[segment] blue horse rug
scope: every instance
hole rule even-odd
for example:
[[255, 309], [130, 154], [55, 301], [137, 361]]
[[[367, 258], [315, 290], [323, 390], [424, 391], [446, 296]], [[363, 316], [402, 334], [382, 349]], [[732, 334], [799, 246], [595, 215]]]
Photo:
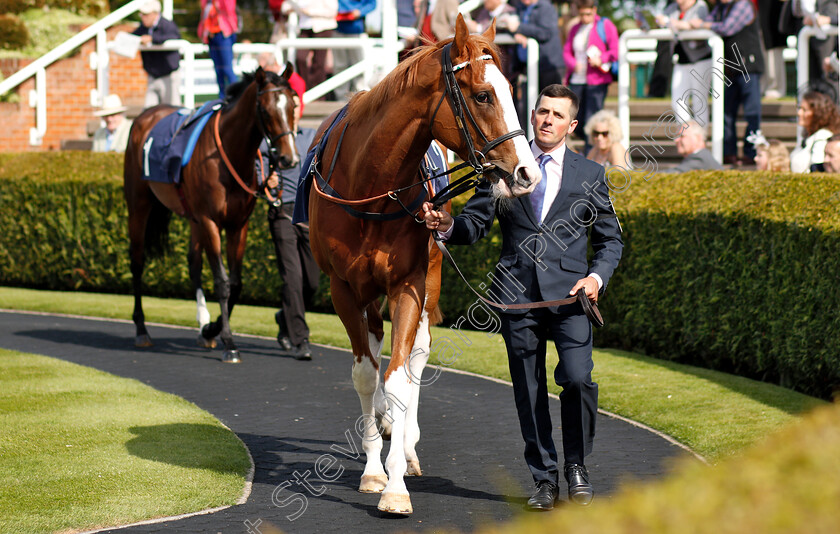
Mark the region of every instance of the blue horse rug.
[[223, 101], [215, 100], [204, 104], [199, 110], [194, 110], [182, 108], [162, 118], [152, 129], [143, 147], [143, 179], [165, 183], [176, 184], [180, 183], [181, 169], [187, 165], [194, 151], [198, 139], [204, 127], [214, 112], [221, 108]]
[[[296, 194], [292, 224], [309, 222], [308, 207], [312, 181], [319, 172], [318, 166], [329, 136], [335, 127], [345, 115], [347, 107], [345, 106], [338, 113], [329, 127], [322, 136], [318, 144], [308, 152], [301, 169], [301, 173]], [[449, 175], [435, 176], [448, 168], [444, 153], [436, 143], [432, 142], [425, 155], [419, 169], [421, 175], [424, 180], [434, 177], [431, 181], [433, 195], [445, 188], [449, 183]], [[375, 214], [360, 212], [346, 206], [341, 206], [352, 215], [362, 218], [378, 220], [394, 220], [408, 214], [405, 210], [387, 214]], [[338, 198], [342, 197], [325, 182], [320, 184], [324, 191]], [[406, 208], [410, 211], [419, 207], [418, 201], [422, 201], [425, 197], [424, 193]], [[323, 181], [319, 174], [318, 179]]]

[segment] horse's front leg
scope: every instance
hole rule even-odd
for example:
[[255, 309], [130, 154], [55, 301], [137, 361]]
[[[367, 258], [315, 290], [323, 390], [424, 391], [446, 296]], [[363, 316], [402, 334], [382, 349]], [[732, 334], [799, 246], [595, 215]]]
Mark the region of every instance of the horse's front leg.
[[202, 287], [202, 249], [197, 237], [199, 231], [196, 223], [191, 221], [190, 224], [191, 228], [189, 248], [187, 254], [189, 274], [196, 300], [196, 318], [199, 328], [199, 334], [197, 341], [199, 346], [210, 349], [215, 348], [216, 344], [215, 337], [208, 339], [201, 335], [202, 329], [210, 323], [211, 319]]
[[334, 275], [330, 277], [331, 289], [331, 296], [336, 312], [339, 316], [349, 336], [354, 360], [352, 370], [353, 383], [360, 400], [362, 415], [357, 421], [356, 430], [362, 437], [366, 461], [359, 488], [360, 493], [380, 493], [385, 487], [388, 479], [381, 461], [381, 452], [383, 444], [377, 425], [377, 412], [374, 401], [379, 385], [379, 360], [382, 343], [382, 336], [377, 337], [369, 331], [369, 319], [363, 308], [359, 307], [352, 290], [346, 282]]
[[378, 507], [380, 511], [408, 515], [413, 511], [409, 495], [404, 480], [407, 468], [405, 445], [407, 416], [408, 407], [411, 403], [413, 383], [409, 371], [409, 356], [414, 345], [420, 319], [425, 300], [425, 282], [424, 273], [416, 273], [397, 284], [393, 284], [394, 289], [389, 296], [389, 302], [392, 321], [392, 355], [390, 363], [385, 373], [385, 393], [390, 406], [392, 433], [391, 446], [386, 461], [386, 467], [389, 477], [388, 483], [383, 491]]
[[231, 333], [229, 320], [228, 303], [231, 292], [230, 280], [224, 266], [221, 254], [221, 239], [218, 228], [211, 220], [207, 219], [200, 222], [202, 226], [202, 236], [201, 243], [207, 255], [209, 264], [214, 277], [215, 290], [220, 307], [220, 315], [216, 322], [204, 326], [201, 331], [203, 338], [210, 339], [219, 336], [225, 347], [223, 354], [223, 361], [227, 363], [240, 363], [239, 354]]
[[422, 383], [422, 375], [429, 358], [431, 339], [429, 314], [424, 310], [417, 328], [415, 340], [409, 359], [406, 363], [407, 372], [411, 382], [411, 393], [406, 412], [406, 417], [404, 441], [405, 455], [407, 465], [406, 476], [421, 476], [422, 472], [416, 450], [416, 445], [420, 437], [420, 432], [418, 420], [419, 396]]

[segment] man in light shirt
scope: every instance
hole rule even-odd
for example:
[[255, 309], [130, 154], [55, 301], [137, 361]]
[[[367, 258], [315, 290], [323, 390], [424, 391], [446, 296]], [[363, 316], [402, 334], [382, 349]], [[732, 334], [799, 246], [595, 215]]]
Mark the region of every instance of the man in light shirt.
[[[555, 83], [544, 88], [530, 117], [535, 136], [531, 148], [544, 174], [532, 195], [507, 200], [494, 200], [488, 183], [482, 183], [457, 218], [444, 211], [434, 211], [430, 203], [424, 204], [426, 227], [437, 232], [447, 244], [470, 245], [488, 234], [496, 217], [502, 233], [502, 248], [488, 297], [504, 306], [563, 299], [583, 289], [590, 301], [598, 301], [618, 263], [623, 249], [620, 227], [611, 204], [603, 167], [567, 149], [566, 138], [577, 125], [578, 98], [572, 90]], [[592, 380], [592, 327], [580, 303], [520, 310], [504, 309], [500, 314], [501, 330], [506, 345], [520, 427], [525, 443], [525, 459], [537, 486], [526, 506], [532, 510], [551, 510], [558, 498], [561, 473], [567, 480], [569, 501], [582, 505], [590, 504], [594, 494], [583, 459], [592, 449], [597, 409], [598, 386]], [[553, 439], [546, 386], [546, 347], [553, 340], [559, 356], [554, 372], [554, 380], [563, 390], [560, 396], [564, 462], [561, 469]], [[587, 262], [587, 247], [590, 241], [595, 252], [591, 262]]]
[[119, 96], [115, 94], [111, 94], [106, 97], [102, 108], [94, 113], [96, 117], [101, 117], [105, 124], [94, 133], [92, 150], [96, 152], [125, 152], [132, 122], [125, 117], [125, 112], [128, 108], [123, 105]]

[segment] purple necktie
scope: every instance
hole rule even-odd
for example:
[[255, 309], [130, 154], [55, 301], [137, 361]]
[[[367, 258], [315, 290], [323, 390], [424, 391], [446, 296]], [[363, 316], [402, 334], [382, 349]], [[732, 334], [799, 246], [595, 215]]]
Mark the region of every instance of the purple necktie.
[[538, 221], [541, 221], [541, 216], [547, 181], [546, 166], [547, 162], [552, 158], [547, 154], [541, 154], [538, 159], [542, 178], [530, 195], [533, 209]]

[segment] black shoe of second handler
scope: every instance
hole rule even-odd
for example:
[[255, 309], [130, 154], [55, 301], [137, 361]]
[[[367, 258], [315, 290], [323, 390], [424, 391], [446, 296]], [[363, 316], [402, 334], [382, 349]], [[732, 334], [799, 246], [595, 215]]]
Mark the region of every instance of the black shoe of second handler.
[[565, 477], [568, 483], [568, 493], [569, 501], [576, 504], [584, 506], [589, 505], [593, 498], [594, 494], [594, 490], [588, 479], [588, 472], [585, 466], [577, 464], [565, 464], [564, 469]]
[[282, 308], [279, 311], [275, 313], [275, 320], [278, 325], [278, 331], [277, 340], [282, 351], [287, 352], [291, 352], [293, 348], [292, 344], [290, 340], [286, 326], [284, 314]]
[[558, 485], [551, 482], [543, 480], [536, 483], [536, 491], [527, 502], [527, 507], [529, 510], [542, 511], [552, 510], [559, 495], [559, 489]]
[[296, 360], [311, 360], [312, 358], [311, 349], [309, 344], [308, 339], [304, 339], [294, 350], [292, 354]]

